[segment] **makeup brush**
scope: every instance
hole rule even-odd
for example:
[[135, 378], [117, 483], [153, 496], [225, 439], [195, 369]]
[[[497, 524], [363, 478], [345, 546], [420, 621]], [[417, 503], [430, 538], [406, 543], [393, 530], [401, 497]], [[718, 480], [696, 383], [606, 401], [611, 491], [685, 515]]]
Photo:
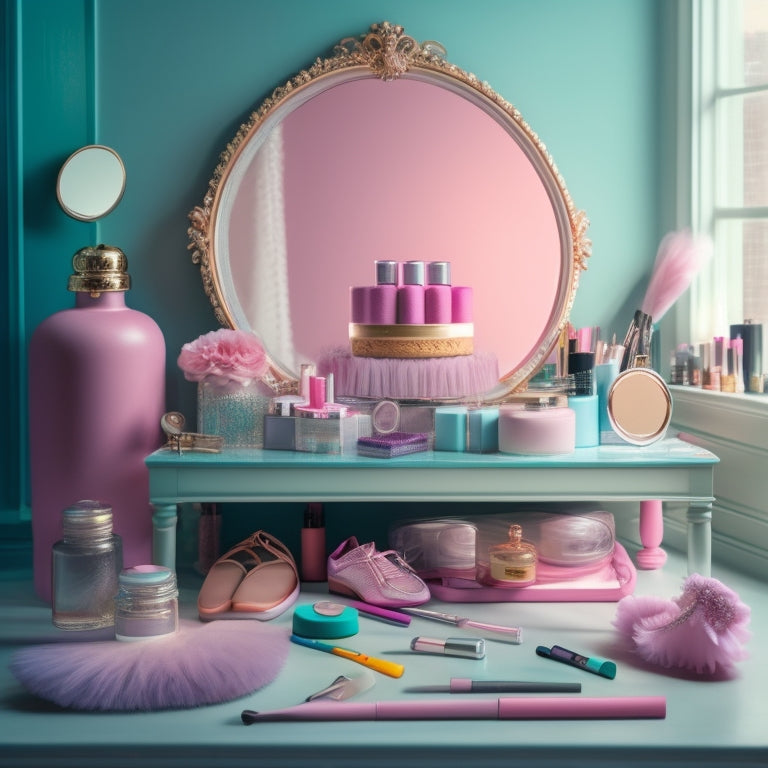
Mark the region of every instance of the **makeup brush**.
[[653, 323], [658, 323], [668, 310], [690, 285], [694, 277], [711, 255], [711, 240], [702, 236], [694, 236], [688, 229], [668, 233], [662, 240], [658, 249], [651, 276], [641, 307], [635, 313], [624, 341], [625, 352], [621, 367], [622, 371], [633, 364], [637, 355], [650, 355], [650, 340]]
[[10, 663], [12, 673], [30, 693], [63, 707], [81, 710], [124, 711], [145, 711], [186, 708], [223, 702], [246, 695], [270, 683], [278, 674], [286, 660], [289, 648], [288, 632], [283, 628], [253, 621], [215, 621], [202, 624], [186, 620], [175, 634], [149, 640], [52, 643], [25, 647], [15, 652]]
[[667, 311], [686, 290], [703, 265], [711, 257], [712, 245], [708, 237], [694, 236], [688, 229], [668, 233], [660, 243], [652, 273], [641, 308], [642, 312], [650, 316], [655, 324], [659, 322]]

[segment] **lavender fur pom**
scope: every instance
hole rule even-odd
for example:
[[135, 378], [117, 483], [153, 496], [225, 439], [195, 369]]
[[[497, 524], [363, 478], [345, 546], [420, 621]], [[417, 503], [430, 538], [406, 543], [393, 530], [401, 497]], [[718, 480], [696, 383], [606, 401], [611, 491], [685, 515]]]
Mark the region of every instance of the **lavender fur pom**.
[[728, 672], [737, 661], [743, 660], [747, 655], [744, 645], [751, 635], [747, 628], [750, 618], [750, 608], [740, 601], [736, 593], [717, 580], [694, 574], [685, 580], [682, 593], [678, 598], [667, 600], [658, 597], [628, 596], [618, 602], [614, 625], [620, 634], [633, 642], [640, 656], [647, 661], [667, 668], [678, 667], [713, 674], [719, 668]]
[[287, 629], [252, 621], [215, 621], [210, 623], [180, 622], [180, 631], [168, 637], [132, 642], [113, 640], [98, 642], [61, 643], [26, 647], [16, 652], [9, 663], [11, 671], [30, 693], [64, 707], [81, 710], [128, 711], [187, 708], [223, 702], [246, 695], [270, 683], [278, 674], [286, 660], [290, 644]]

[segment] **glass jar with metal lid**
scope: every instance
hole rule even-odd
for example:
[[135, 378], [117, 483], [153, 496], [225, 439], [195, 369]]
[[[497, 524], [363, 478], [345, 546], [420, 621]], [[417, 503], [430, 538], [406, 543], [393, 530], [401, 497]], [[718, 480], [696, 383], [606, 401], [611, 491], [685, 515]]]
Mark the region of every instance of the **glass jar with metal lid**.
[[115, 635], [118, 640], [130, 641], [162, 637], [172, 634], [178, 630], [178, 590], [175, 572], [167, 567], [152, 565], [140, 565], [123, 570], [119, 577], [119, 589], [116, 600], [115, 623]]

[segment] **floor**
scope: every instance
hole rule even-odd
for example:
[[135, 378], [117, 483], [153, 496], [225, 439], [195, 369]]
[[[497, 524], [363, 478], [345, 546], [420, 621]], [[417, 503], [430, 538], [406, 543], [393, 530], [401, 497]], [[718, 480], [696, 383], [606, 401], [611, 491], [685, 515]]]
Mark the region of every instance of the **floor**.
[[[473, 720], [440, 721], [263, 723], [245, 727], [240, 720], [243, 708], [263, 711], [296, 705], [340, 675], [354, 675], [362, 669], [353, 662], [289, 643], [292, 610], [269, 623], [284, 633], [282, 642], [288, 643], [287, 660], [272, 683], [242, 698], [201, 708], [147, 713], [84, 713], [61, 709], [27, 693], [8, 671], [8, 659], [19, 646], [62, 640], [61, 633], [50, 625], [50, 609], [34, 596], [30, 580], [0, 580], [0, 708], [0, 766], [100, 766], [227, 766], [419, 766], [623, 766], [768, 766], [768, 654], [768, 605], [764, 584], [713, 563], [713, 576], [734, 590], [752, 610], [748, 659], [737, 664], [735, 674], [710, 677], [643, 664], [612, 627], [616, 603], [537, 603], [435, 606], [483, 620], [523, 627], [522, 645], [488, 640], [486, 658], [478, 660], [412, 654], [409, 641], [416, 634], [442, 638], [470, 633], [420, 618], [405, 628], [361, 617], [359, 633], [337, 644], [405, 664], [406, 672], [400, 680], [376, 674], [376, 684], [353, 701], [497, 698], [489, 694], [435, 694], [410, 692], [410, 688], [448, 683], [450, 677], [496, 680], [539, 680], [581, 682], [583, 697], [667, 697], [666, 719], [523, 721]], [[556, 644], [617, 662], [617, 678], [610, 680], [537, 657], [536, 646]], [[686, 566], [682, 555], [672, 552], [663, 570], [639, 572], [635, 594], [670, 598], [680, 594]], [[188, 576], [182, 592], [182, 618], [195, 626], [196, 577]], [[329, 598], [324, 584], [310, 585], [299, 599], [303, 604]]]

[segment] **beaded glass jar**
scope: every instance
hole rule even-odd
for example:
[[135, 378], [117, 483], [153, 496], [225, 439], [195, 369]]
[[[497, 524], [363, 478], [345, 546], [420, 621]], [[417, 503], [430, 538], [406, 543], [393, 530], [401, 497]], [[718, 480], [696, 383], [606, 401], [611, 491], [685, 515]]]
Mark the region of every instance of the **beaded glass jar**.
[[198, 432], [224, 437], [224, 447], [243, 448], [261, 448], [263, 444], [263, 429], [264, 415], [268, 412], [271, 400], [275, 394], [269, 386], [260, 380], [253, 380], [246, 385], [233, 381], [224, 382], [218, 378], [206, 378], [198, 383], [197, 401], [198, 411]]

